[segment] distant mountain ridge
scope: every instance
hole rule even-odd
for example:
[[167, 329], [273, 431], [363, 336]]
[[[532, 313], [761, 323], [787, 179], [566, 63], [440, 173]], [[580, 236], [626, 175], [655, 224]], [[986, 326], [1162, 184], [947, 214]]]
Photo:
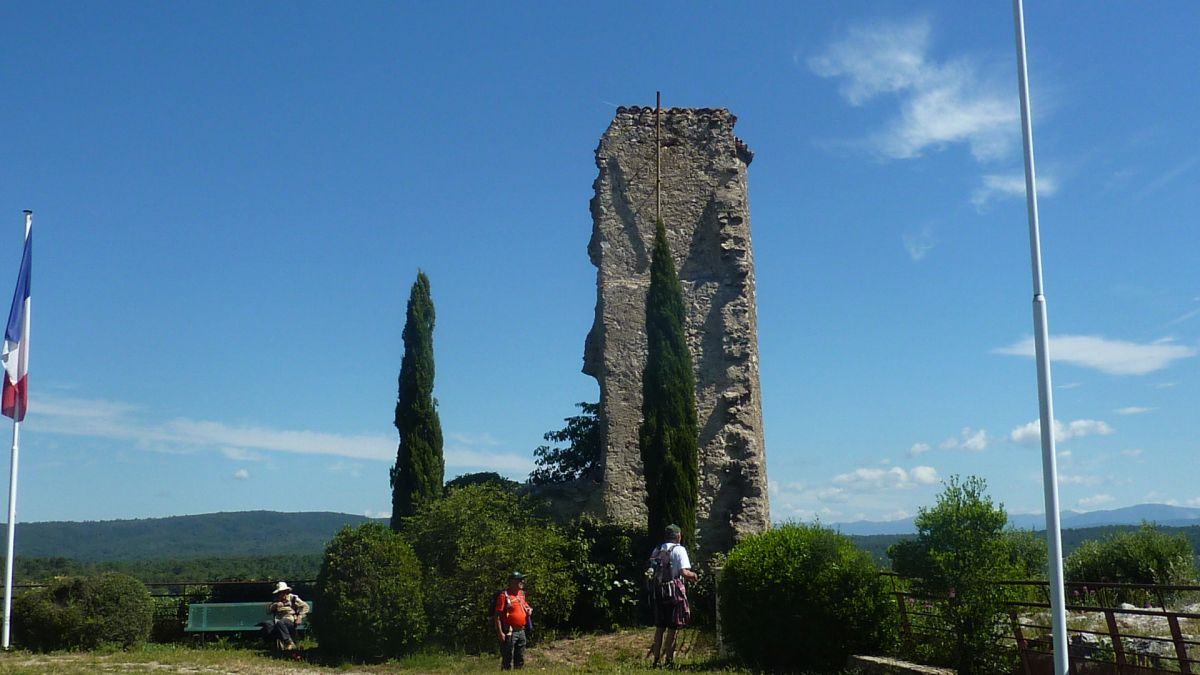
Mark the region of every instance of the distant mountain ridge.
[[[1200, 509], [1160, 504], [1141, 504], [1117, 509], [1084, 512], [1064, 511], [1061, 515], [1062, 528], [1080, 528], [1113, 525], [1137, 525], [1144, 521], [1170, 526], [1200, 525]], [[847, 523], [834, 523], [829, 526], [845, 534], [854, 535], [911, 534], [915, 532], [914, 517], [895, 521], [859, 521]], [[1045, 529], [1045, 516], [1041, 514], [1009, 514], [1009, 524], [1015, 528], [1040, 530]]]
[[357, 525], [371, 520], [364, 516], [331, 512], [302, 512], [244, 511], [142, 519], [80, 522], [64, 521], [17, 523], [15, 548], [17, 557], [61, 557], [90, 562], [159, 558], [194, 558], [210, 556], [259, 556], [321, 553], [337, 531], [347, 525]]

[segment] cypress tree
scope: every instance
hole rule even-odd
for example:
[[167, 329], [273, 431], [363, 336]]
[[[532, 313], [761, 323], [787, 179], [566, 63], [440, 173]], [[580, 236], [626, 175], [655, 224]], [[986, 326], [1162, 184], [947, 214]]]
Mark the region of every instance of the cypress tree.
[[639, 441], [647, 489], [648, 525], [650, 536], [658, 536], [668, 524], [679, 524], [686, 538], [691, 539], [696, 534], [696, 514], [699, 488], [698, 429], [695, 399], [695, 377], [684, 328], [684, 307], [681, 284], [670, 252], [663, 223], [656, 224], [646, 308], [646, 327], [648, 354], [643, 380], [642, 424], [640, 428]]
[[444, 462], [442, 432], [433, 394], [434, 374], [433, 335], [435, 312], [431, 296], [429, 278], [420, 271], [410, 293], [405, 327], [403, 331], [404, 353], [401, 365], [394, 423], [400, 436], [396, 462], [390, 473], [393, 495], [391, 526], [394, 530], [400, 529], [401, 518], [412, 514], [418, 502], [441, 496], [443, 489]]

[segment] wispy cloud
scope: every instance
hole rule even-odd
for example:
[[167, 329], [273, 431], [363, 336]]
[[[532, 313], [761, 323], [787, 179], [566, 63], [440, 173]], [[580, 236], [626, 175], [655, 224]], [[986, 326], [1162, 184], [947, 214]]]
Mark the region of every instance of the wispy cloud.
[[961, 431], [959, 436], [952, 436], [947, 438], [940, 443], [938, 447], [941, 449], [961, 449], [976, 452], [982, 452], [988, 445], [990, 440], [986, 430], [982, 429], [977, 430], [970, 427], [965, 427]]
[[1002, 82], [985, 80], [972, 62], [965, 58], [937, 61], [930, 56], [931, 26], [927, 19], [903, 22], [878, 22], [853, 28], [841, 39], [806, 62], [812, 72], [821, 77], [839, 79], [841, 95], [853, 106], [860, 106], [884, 95], [895, 97], [899, 106], [898, 112], [886, 126], [868, 139], [869, 146], [882, 157], [896, 159], [919, 157], [928, 150], [938, 150], [954, 144], [965, 144], [977, 160], [988, 161], [1008, 156], [1014, 144], [1017, 128], [1017, 109]]
[[1116, 409], [1115, 412], [1122, 415], [1134, 415], [1141, 414], [1155, 410], [1151, 407], [1133, 406], [1129, 406]]
[[[89, 399], [42, 396], [30, 402], [31, 428], [41, 432], [130, 442], [140, 449], [173, 453], [184, 453], [205, 451], [218, 452], [232, 459], [250, 461], [262, 457], [261, 452], [277, 452], [306, 455], [329, 455], [361, 460], [394, 461], [397, 440], [392, 436], [381, 434], [342, 434], [301, 430], [292, 430], [253, 425], [231, 425], [214, 421], [177, 418], [163, 422], [149, 421], [139, 408], [125, 403]], [[498, 441], [486, 434], [448, 434], [444, 455], [447, 466], [478, 468], [514, 473], [526, 472], [533, 467], [529, 457], [495, 452]]]
[[1097, 494], [1093, 496], [1084, 498], [1078, 500], [1077, 505], [1081, 508], [1092, 508], [1108, 504], [1115, 501], [1114, 497], [1108, 494]]
[[1181, 315], [1164, 325], [1168, 327], [1182, 323], [1198, 316], [1200, 316], [1200, 308], [1196, 308]]
[[1144, 453], [1143, 449], [1139, 448], [1134, 448], [1121, 451], [1122, 456], [1136, 459], [1141, 458]]
[[[1026, 195], [1025, 184], [1025, 178], [1023, 174], [986, 174], [981, 177], [981, 183], [972, 194], [971, 203], [978, 209], [982, 210], [987, 208], [991, 202], [999, 199], [1014, 198], [1024, 199]], [[1058, 190], [1058, 182], [1054, 177], [1046, 175], [1038, 175], [1038, 182], [1037, 191], [1039, 198], [1054, 195]]]
[[1162, 188], [1180, 176], [1190, 171], [1198, 165], [1200, 165], [1200, 154], [1195, 154], [1186, 158], [1171, 168], [1161, 174], [1141, 189], [1135, 196], [1140, 199]]
[[[1084, 335], [1059, 335], [1051, 337], [1049, 349], [1052, 360], [1094, 369], [1108, 374], [1121, 375], [1140, 375], [1164, 369], [1177, 360], [1194, 356], [1198, 353], [1195, 348], [1178, 344], [1169, 338], [1147, 343], [1141, 343]], [[1034, 357], [1034, 341], [1031, 336], [1009, 346], [994, 349], [992, 353], [1030, 357]]]
[[936, 244], [931, 227], [927, 225], [915, 232], [907, 232], [902, 235], [902, 241], [904, 246], [910, 257], [914, 262], [918, 262], [924, 259]]
[[[1054, 422], [1054, 438], [1057, 443], [1065, 442], [1075, 438], [1100, 435], [1109, 435], [1116, 433], [1114, 429], [1104, 421], [1087, 419], [1075, 420], [1065, 424], [1056, 418]], [[1011, 442], [1035, 445], [1039, 443], [1041, 430], [1040, 420], [1035, 420], [1010, 431], [1010, 438]]]
[[908, 456], [914, 457], [928, 452], [932, 449], [930, 445], [921, 441], [911, 446], [908, 452]]
[[837, 475], [830, 481], [839, 488], [854, 491], [875, 491], [895, 489], [907, 489], [920, 485], [930, 485], [937, 482], [938, 474], [935, 468], [928, 466], [916, 466], [909, 470], [898, 467], [883, 469], [871, 467], [856, 469], [850, 472]]
[[250, 474], [248, 470], [243, 468], [236, 470], [233, 474], [234, 479], [243, 481], [250, 479]]

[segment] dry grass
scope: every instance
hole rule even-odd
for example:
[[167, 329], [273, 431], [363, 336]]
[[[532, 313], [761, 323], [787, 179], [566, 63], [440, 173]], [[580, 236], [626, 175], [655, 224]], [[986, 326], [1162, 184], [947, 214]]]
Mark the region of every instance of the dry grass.
[[[216, 643], [208, 646], [148, 645], [136, 651], [35, 654], [18, 651], [0, 655], [0, 673], [198, 673], [263, 673], [269, 675], [301, 675], [322, 672], [358, 673], [439, 672], [478, 672], [499, 670], [499, 656], [423, 653], [393, 662], [369, 665], [344, 664], [322, 664], [318, 650], [308, 650], [315, 663], [283, 661], [259, 650]], [[651, 672], [644, 657], [652, 636], [652, 629], [638, 629], [609, 634], [589, 635], [552, 641], [529, 650], [525, 669], [546, 672], [613, 672], [632, 673]], [[681, 670], [696, 672], [724, 671], [716, 659], [712, 634], [685, 631], [677, 662]]]

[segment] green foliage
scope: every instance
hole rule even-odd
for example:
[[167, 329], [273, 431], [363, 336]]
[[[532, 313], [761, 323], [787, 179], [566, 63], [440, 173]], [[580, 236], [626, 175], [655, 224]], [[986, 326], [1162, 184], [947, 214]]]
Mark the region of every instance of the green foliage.
[[789, 524], [744, 539], [729, 553], [719, 583], [722, 630], [727, 643], [739, 658], [755, 668], [770, 670], [791, 670], [809, 668], [820, 671], [835, 671], [843, 667], [849, 654], [878, 652], [889, 644], [894, 608], [876, 567], [868, 554], [856, 548], [847, 537], [816, 525]]
[[570, 617], [570, 627], [584, 630], [612, 630], [636, 625], [643, 591], [646, 550], [650, 547], [644, 530], [619, 524], [605, 522], [590, 516], [582, 516], [571, 524], [569, 532], [573, 550], [577, 552], [571, 568], [578, 591]]
[[566, 425], [562, 430], [547, 432], [543, 440], [556, 444], [566, 443], [566, 447], [552, 447], [548, 445], [541, 445], [534, 450], [536, 468], [530, 475], [530, 482], [537, 485], [568, 482], [583, 478], [590, 478], [598, 480], [603, 450], [603, 429], [599, 419], [600, 407], [598, 403], [581, 402], [576, 404], [581, 410], [581, 415], [565, 418]]
[[443, 437], [433, 392], [435, 371], [433, 344], [435, 312], [431, 296], [429, 278], [420, 271], [411, 290], [403, 336], [405, 351], [402, 359], [394, 423], [400, 436], [396, 462], [391, 471], [391, 484], [393, 491], [393, 511], [391, 521], [393, 529], [398, 529], [400, 518], [411, 514], [419, 502], [442, 496], [444, 474]]
[[1035, 546], [1023, 535], [1005, 535], [1007, 516], [1002, 505], [995, 505], [986, 492], [986, 481], [972, 476], [964, 482], [953, 476], [947, 482], [934, 507], [920, 509], [916, 520], [917, 538], [895, 544], [889, 551], [895, 572], [913, 578], [913, 589], [917, 594], [937, 600], [932, 607], [937, 616], [931, 628], [941, 629], [921, 646], [917, 658], [950, 664], [965, 674], [1002, 672], [1008, 668], [1007, 655], [999, 646], [999, 635], [1006, 630], [1006, 601], [1012, 593], [1007, 587], [996, 585], [993, 581], [1028, 577], [1030, 561], [1036, 559]]
[[13, 610], [13, 632], [16, 643], [32, 650], [45, 651], [61, 649], [94, 649], [105, 644], [126, 648], [144, 643], [150, 634], [154, 611], [153, 602], [145, 585], [130, 576], [110, 573], [91, 577], [66, 577], [57, 579], [46, 587], [33, 590], [15, 598]]
[[337, 534], [328, 546], [318, 577], [319, 596], [313, 609], [313, 627], [323, 650], [339, 656], [365, 660], [379, 660], [398, 657], [415, 652], [427, 633], [421, 567], [411, 546], [400, 536], [382, 524], [369, 523], [356, 528], [347, 527]]
[[[1171, 535], [1150, 524], [1143, 524], [1137, 531], [1114, 533], [1103, 539], [1085, 542], [1067, 558], [1064, 564], [1064, 577], [1071, 582], [1108, 582], [1179, 585], [1195, 583], [1197, 572], [1193, 548], [1184, 534]], [[1128, 594], [1123, 594], [1119, 601], [1129, 601]]]
[[403, 519], [403, 535], [411, 542], [424, 567], [427, 592], [426, 597], [432, 637], [447, 648], [475, 650], [493, 649], [496, 637], [490, 623], [490, 608], [497, 592], [505, 587], [509, 573], [516, 569], [527, 575], [526, 590], [538, 627], [566, 626], [577, 591], [571, 570], [581, 554], [559, 528], [550, 522], [535, 499], [489, 484], [460, 487], [439, 500], [422, 503], [413, 516]]
[[495, 472], [478, 472], [459, 475], [446, 483], [445, 488], [447, 492], [451, 490], [472, 485], [489, 484], [494, 484], [507, 490], [514, 491], [520, 487], [520, 483], [504, 477]]
[[1004, 535], [1011, 577], [1025, 580], [1045, 579], [1047, 575], [1048, 563], [1047, 543], [1044, 534], [1029, 530], [1006, 530]]
[[673, 523], [681, 526], [685, 541], [695, 541], [697, 504], [699, 490], [698, 427], [695, 400], [695, 377], [684, 327], [685, 312], [681, 286], [667, 242], [665, 228], [661, 221], [656, 224], [646, 309], [646, 329], [648, 353], [643, 379], [642, 423], [638, 437], [647, 488], [648, 530], [653, 536], [663, 532], [666, 526]]

